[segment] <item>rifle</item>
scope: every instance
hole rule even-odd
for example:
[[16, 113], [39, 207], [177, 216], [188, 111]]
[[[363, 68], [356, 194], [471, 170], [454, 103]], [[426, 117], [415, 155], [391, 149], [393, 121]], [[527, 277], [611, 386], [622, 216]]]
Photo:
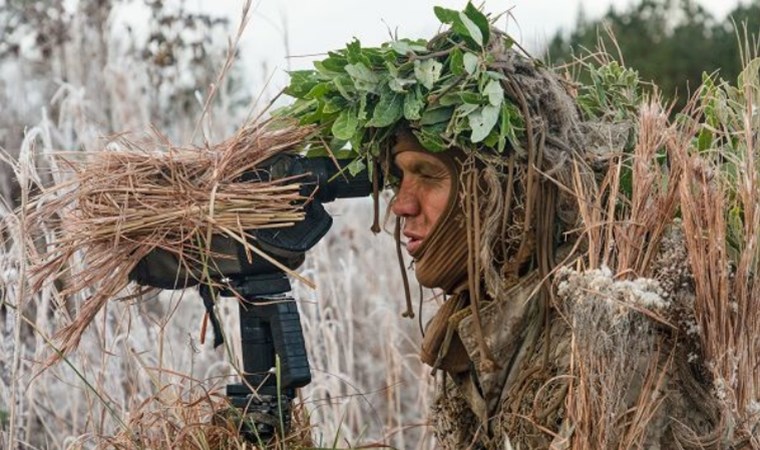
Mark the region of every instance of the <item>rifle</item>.
[[[322, 239], [332, 225], [332, 218], [322, 205], [340, 198], [365, 197], [378, 190], [373, 187], [382, 186], [379, 170], [375, 170], [374, 181], [367, 169], [354, 176], [344, 175], [349, 161], [335, 161], [327, 157], [313, 158], [285, 154], [274, 157], [259, 169], [245, 175], [245, 181], [265, 181], [286, 177], [296, 177], [302, 184], [302, 196], [309, 199], [304, 206], [305, 218], [290, 227], [253, 230], [251, 244], [267, 254], [277, 265], [262, 257], [249, 258], [244, 246], [225, 236], [212, 237], [211, 251], [215, 256], [212, 276], [214, 283], [200, 283], [199, 289], [214, 331], [214, 347], [223, 344], [221, 328], [213, 309], [217, 297], [238, 297], [239, 305], [243, 373], [241, 382], [227, 385], [226, 392], [243, 437], [252, 442], [268, 442], [278, 435], [284, 436], [289, 432], [292, 401], [295, 397], [295, 390], [311, 383], [311, 376], [298, 309], [294, 298], [290, 296], [291, 284], [283, 268], [294, 270], [304, 262], [306, 252]], [[159, 248], [140, 261], [129, 277], [139, 284], [166, 289], [182, 289], [199, 283], [200, 277], [182, 270], [175, 256]], [[275, 366], [279, 363], [278, 377], [274, 376]]]

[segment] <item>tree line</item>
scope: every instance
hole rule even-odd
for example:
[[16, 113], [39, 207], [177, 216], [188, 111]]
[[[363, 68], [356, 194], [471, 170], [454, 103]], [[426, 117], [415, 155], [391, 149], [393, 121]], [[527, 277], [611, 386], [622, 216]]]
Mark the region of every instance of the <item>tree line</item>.
[[574, 29], [568, 33], [558, 32], [549, 43], [544, 56], [552, 65], [567, 63], [601, 47], [628, 66], [638, 71], [642, 80], [651, 81], [661, 88], [665, 98], [676, 100], [676, 106], [683, 106], [691, 93], [702, 83], [703, 72], [734, 82], [742, 69], [748, 55], [758, 55], [760, 27], [760, 0], [740, 4], [729, 13], [725, 19], [719, 20], [694, 0], [641, 0], [638, 4], [630, 6], [627, 10], [620, 12], [611, 7], [605, 15], [599, 19], [589, 20], [581, 9]]

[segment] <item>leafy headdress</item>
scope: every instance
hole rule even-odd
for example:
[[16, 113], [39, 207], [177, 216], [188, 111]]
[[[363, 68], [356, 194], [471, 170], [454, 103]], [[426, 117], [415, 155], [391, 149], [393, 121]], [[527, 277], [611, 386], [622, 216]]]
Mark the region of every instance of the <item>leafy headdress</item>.
[[493, 20], [469, 3], [463, 12], [437, 7], [434, 14], [449, 28], [429, 40], [397, 39], [375, 48], [365, 48], [356, 40], [314, 64], [315, 70], [293, 71], [286, 93], [298, 100], [280, 113], [298, 119], [302, 125], [315, 125], [317, 130], [307, 145], [311, 154], [347, 152], [354, 159], [349, 171], [377, 170], [386, 162], [398, 128], [410, 128], [423, 148], [434, 153], [453, 148], [464, 150], [469, 162], [461, 175], [460, 199], [466, 218], [470, 273], [470, 292], [475, 294], [472, 304], [477, 311], [477, 296], [484, 291], [489, 298], [498, 298], [530, 266], [547, 274], [553, 263], [553, 250], [561, 233], [574, 225], [574, 201], [563, 201], [558, 185], [570, 185], [571, 169], [580, 167], [579, 150], [583, 148], [577, 105], [562, 80], [535, 60], [518, 51], [512, 38], [492, 26]]

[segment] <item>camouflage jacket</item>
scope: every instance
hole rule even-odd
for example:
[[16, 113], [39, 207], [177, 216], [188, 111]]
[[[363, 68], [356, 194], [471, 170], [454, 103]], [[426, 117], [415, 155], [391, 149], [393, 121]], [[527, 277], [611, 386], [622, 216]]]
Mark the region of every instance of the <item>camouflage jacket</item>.
[[495, 371], [486, 372], [481, 364], [476, 327], [472, 316], [460, 321], [456, 330], [471, 360], [470, 370], [457, 374], [444, 374], [439, 381], [432, 417], [440, 446], [450, 449], [481, 448], [491, 449], [648, 448], [704, 448], [719, 414], [709, 395], [709, 388], [693, 360], [691, 341], [656, 319], [666, 311], [693, 301], [693, 293], [687, 290], [672, 294], [673, 301], [644, 307], [636, 301], [668, 297], [654, 280], [641, 280], [640, 285], [617, 281], [608, 272], [579, 273], [567, 270], [555, 282], [556, 294], [545, 311], [538, 306], [540, 277], [535, 272], [523, 278], [502, 298], [488, 302], [480, 311], [483, 334], [497, 366]]

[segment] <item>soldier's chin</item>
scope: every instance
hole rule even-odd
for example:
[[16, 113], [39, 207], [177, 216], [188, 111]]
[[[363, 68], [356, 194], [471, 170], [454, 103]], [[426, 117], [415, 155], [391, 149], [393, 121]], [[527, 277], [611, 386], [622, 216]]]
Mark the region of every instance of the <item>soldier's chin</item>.
[[[449, 271], [432, 270], [423, 263], [422, 265], [418, 261], [415, 265], [415, 276], [418, 282], [421, 286], [426, 288], [443, 290], [447, 294], [451, 294], [465, 283], [467, 275], [466, 271], [457, 270], [453, 272]], [[466, 262], [461, 263], [465, 264]]]
[[442, 288], [441, 283], [440, 277], [437, 277], [432, 274], [428, 274], [419, 272], [420, 271], [415, 271], [415, 275], [418, 282], [422, 287], [433, 289], [438, 288]]

